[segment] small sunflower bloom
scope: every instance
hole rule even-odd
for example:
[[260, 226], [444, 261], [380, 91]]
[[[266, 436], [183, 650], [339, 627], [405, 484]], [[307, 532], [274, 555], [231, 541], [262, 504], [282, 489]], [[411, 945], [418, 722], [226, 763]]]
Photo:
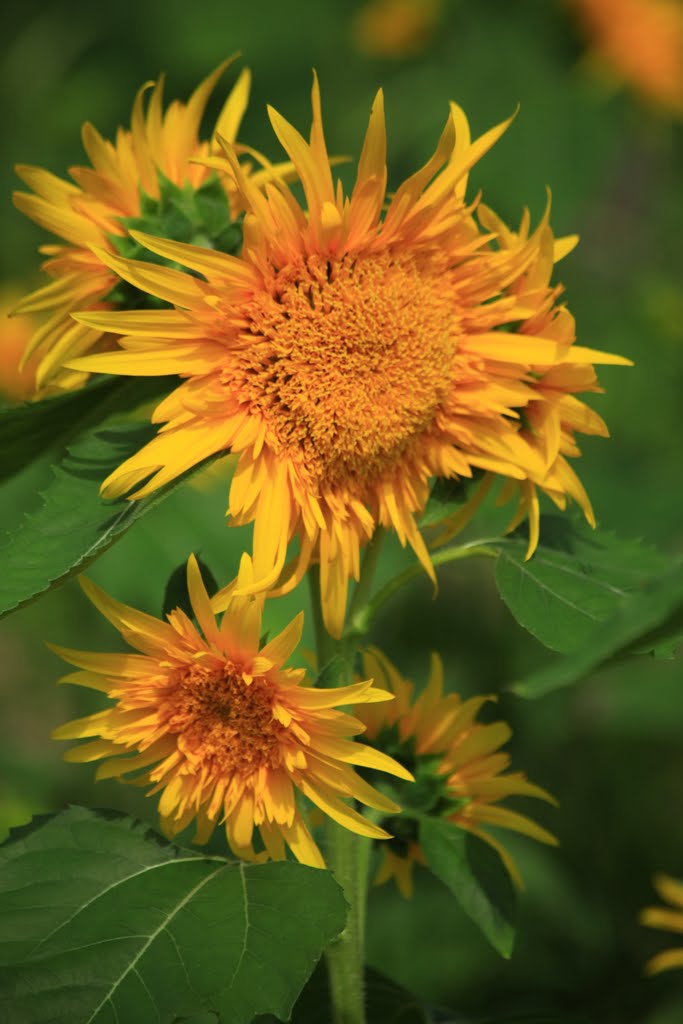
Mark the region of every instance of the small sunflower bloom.
[[[529, 781], [522, 772], [509, 772], [510, 756], [501, 749], [513, 733], [503, 720], [486, 724], [477, 721], [477, 715], [484, 704], [496, 698], [483, 696], [462, 700], [457, 693], [443, 693], [443, 666], [439, 656], [433, 653], [427, 687], [414, 699], [414, 683], [402, 677], [393, 664], [375, 647], [363, 652], [363, 672], [372, 674], [374, 685], [393, 694], [396, 700], [380, 707], [356, 707], [355, 712], [367, 727], [366, 737], [383, 750], [387, 750], [415, 776], [415, 783], [405, 790], [405, 803], [420, 811], [441, 817], [483, 840], [497, 852], [515, 885], [523, 888], [522, 879], [513, 859], [500, 841], [488, 831], [489, 827], [514, 831], [549, 845], [558, 845], [555, 836], [523, 814], [500, 804], [509, 797], [532, 797], [556, 805], [555, 799], [545, 790]], [[414, 863], [424, 863], [416, 829], [407, 812], [397, 823], [397, 833], [382, 851], [382, 858], [375, 882], [381, 884], [393, 877], [403, 896], [412, 894], [412, 871]]]
[[[206, 105], [218, 79], [231, 61], [226, 61], [200, 84], [186, 103], [175, 101], [163, 110], [164, 78], [144, 84], [134, 101], [130, 129], [119, 128], [114, 143], [104, 139], [92, 124], [83, 125], [82, 142], [91, 165], [71, 168], [72, 181], [64, 180], [39, 167], [20, 165], [15, 170], [32, 192], [16, 192], [13, 199], [18, 209], [62, 241], [40, 247], [47, 258], [42, 267], [52, 281], [24, 298], [16, 307], [16, 313], [44, 313], [45, 321], [35, 333], [27, 352], [41, 352], [37, 381], [38, 388], [69, 389], [85, 381], [83, 375], [64, 370], [64, 362], [85, 352], [114, 345], [114, 337], [103, 338], [103, 331], [74, 322], [70, 313], [101, 308], [127, 308], [118, 275], [92, 250], [97, 247], [111, 254], [123, 251], [130, 255], [136, 248], [127, 231], [131, 225], [176, 231], [183, 240], [233, 245], [236, 228], [230, 224], [241, 210], [231, 178], [218, 178], [210, 160], [217, 151], [216, 141], [200, 141], [199, 130]], [[243, 70], [216, 121], [215, 131], [234, 143], [248, 100], [251, 74]]]
[[[653, 885], [665, 906], [649, 907], [642, 910], [639, 916], [640, 923], [646, 926], [683, 935], [683, 883], [664, 874], [658, 874], [653, 879]], [[645, 967], [646, 973], [651, 975], [670, 969], [683, 967], [683, 946], [663, 951], [650, 959]]]
[[[231, 486], [228, 512], [234, 525], [253, 523], [254, 585], [281, 593], [296, 586], [312, 561], [319, 563], [324, 622], [332, 636], [342, 633], [350, 578], [359, 579], [360, 552], [379, 525], [395, 531], [401, 543], [410, 545], [433, 580], [435, 571], [416, 521], [427, 502], [433, 477], [461, 478], [481, 469], [523, 485], [526, 505], [531, 508], [537, 485], [571, 498], [580, 491], [563, 455], [553, 460], [554, 438], [543, 451], [522, 427], [525, 407], [545, 399], [537, 385], [540, 376], [552, 387], [554, 370], [569, 391], [581, 389], [584, 367], [626, 360], [575, 345], [561, 307], [548, 306], [548, 288], [539, 280], [567, 248], [553, 239], [545, 216], [534, 232], [494, 233], [477, 222], [465, 198], [469, 170], [506, 130], [507, 121], [472, 142], [465, 114], [454, 103], [434, 155], [387, 199], [386, 138], [382, 92], [376, 96], [351, 196], [334, 183], [324, 137], [318, 83], [314, 78], [311, 138], [307, 142], [277, 111], [270, 110], [271, 123], [304, 186], [306, 213], [283, 181], [269, 182], [261, 192], [240, 169], [234, 147], [224, 144], [245, 211], [244, 244], [239, 258], [137, 233], [133, 236], [153, 253], [188, 268], [194, 275], [102, 254], [103, 261], [134, 286], [175, 304], [172, 311], [80, 315], [83, 326], [120, 333], [122, 350], [72, 361], [71, 368], [117, 374], [178, 374], [185, 382], [156, 408], [153, 420], [163, 425], [157, 437], [117, 469], [103, 484], [104, 496], [144, 497], [209, 455], [229, 449], [240, 456]], [[295, 537], [300, 542], [295, 560], [286, 568], [288, 545]], [[560, 446], [570, 455], [577, 450], [562, 437]], [[217, 598], [218, 611], [228, 592]]]
[[[167, 623], [117, 602], [88, 579], [81, 582], [87, 596], [137, 653], [103, 654], [53, 647], [57, 654], [80, 670], [66, 676], [62, 681], [103, 691], [113, 703], [109, 708], [57, 728], [55, 739], [95, 738], [67, 752], [66, 759], [76, 763], [100, 761], [97, 779], [115, 778], [151, 786], [150, 795], [160, 793], [159, 808], [162, 831], [171, 838], [196, 820], [196, 843], [206, 843], [218, 823], [224, 825], [228, 843], [235, 855], [247, 860], [284, 859], [287, 846], [300, 862], [323, 868], [324, 861], [297, 800], [297, 792], [340, 825], [366, 837], [385, 839], [389, 834], [353, 808], [354, 800], [385, 813], [400, 808], [357, 775], [354, 765], [386, 771], [408, 780], [411, 774], [391, 758], [352, 739], [365, 729], [360, 721], [336, 709], [340, 705], [389, 700], [389, 694], [366, 680], [336, 689], [318, 690], [306, 684], [304, 670], [282, 667], [299, 643], [303, 618], [300, 613], [277, 637], [260, 647], [263, 596], [233, 597], [219, 624], [216, 620], [194, 555], [187, 566], [188, 591], [198, 627], [180, 608], [169, 613]], [[253, 572], [249, 557], [244, 554], [240, 568], [240, 583], [247, 583]]]
[[683, 116], [683, 8], [678, 0], [569, 0], [591, 44], [590, 56], [593, 62], [621, 81], [627, 84], [648, 101], [678, 117]]

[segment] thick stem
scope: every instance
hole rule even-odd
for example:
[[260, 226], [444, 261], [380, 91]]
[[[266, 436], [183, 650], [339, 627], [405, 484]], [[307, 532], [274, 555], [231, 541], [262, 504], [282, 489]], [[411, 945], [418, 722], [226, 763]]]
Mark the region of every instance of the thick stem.
[[[333, 1019], [334, 1024], [365, 1024], [364, 971], [364, 950], [368, 868], [372, 842], [330, 821], [327, 833], [327, 863], [344, 892], [349, 908], [346, 926], [340, 938], [326, 950]], [[318, 662], [320, 670], [336, 656], [340, 659], [341, 669], [335, 681], [336, 686], [352, 682], [356, 645], [345, 638], [337, 641], [326, 632], [322, 615], [319, 568], [315, 565], [308, 570]], [[368, 603], [384, 531], [380, 527], [366, 550], [359, 581], [351, 601], [349, 618]]]
[[364, 971], [365, 919], [367, 891], [367, 879], [371, 841], [331, 822], [328, 829], [328, 863], [338, 883], [342, 886], [349, 908], [346, 926], [340, 938], [326, 950], [326, 957], [334, 1024], [365, 1024]]

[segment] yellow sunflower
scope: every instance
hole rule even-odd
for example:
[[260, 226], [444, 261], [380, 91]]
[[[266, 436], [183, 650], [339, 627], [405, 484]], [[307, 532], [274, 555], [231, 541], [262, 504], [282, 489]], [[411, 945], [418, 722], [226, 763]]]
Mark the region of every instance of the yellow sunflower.
[[[114, 706], [56, 729], [55, 739], [96, 738], [67, 752], [66, 759], [75, 762], [101, 761], [96, 778], [124, 778], [133, 774], [135, 784], [152, 785], [151, 794], [161, 792], [159, 811], [163, 832], [172, 837], [196, 819], [196, 842], [207, 842], [217, 823], [223, 823], [232, 852], [245, 859], [284, 858], [286, 845], [301, 863], [325, 866], [296, 798], [297, 791], [340, 825], [363, 836], [388, 839], [388, 833], [355, 810], [349, 799], [388, 813], [400, 808], [359, 777], [352, 765], [379, 769], [410, 781], [410, 773], [391, 758], [350, 738], [364, 731], [363, 724], [336, 706], [390, 699], [390, 695], [366, 680], [333, 690], [318, 690], [304, 684], [304, 670], [282, 668], [300, 641], [303, 615], [299, 615], [277, 636], [260, 649], [263, 596], [233, 597], [219, 625], [215, 618], [194, 555], [187, 566], [188, 593], [200, 631], [180, 608], [173, 611], [164, 622], [117, 602], [90, 581], [81, 581], [86, 595], [138, 653], [103, 654], [53, 647], [57, 654], [80, 670], [61, 680], [105, 692]], [[251, 561], [245, 554], [240, 565], [239, 581], [246, 586], [253, 577]], [[254, 829], [259, 831], [262, 849], [253, 849]]]
[[[120, 333], [122, 350], [74, 360], [73, 369], [123, 374], [177, 374], [188, 379], [155, 410], [153, 421], [164, 424], [156, 438], [119, 468], [103, 483], [104, 496], [145, 496], [212, 453], [229, 449], [241, 455], [230, 490], [229, 513], [234, 524], [254, 523], [255, 587], [293, 588], [312, 561], [319, 562], [324, 621], [330, 633], [338, 637], [343, 627], [349, 577], [358, 578], [360, 550], [379, 525], [395, 529], [402, 544], [410, 544], [432, 578], [434, 569], [416, 521], [428, 498], [431, 477], [468, 477], [478, 468], [523, 484], [528, 495], [547, 483], [552, 494], [576, 496], [578, 488], [565, 460], [559, 473], [522, 419], [527, 405], [547, 401], [540, 383], [560, 379], [568, 392], [582, 387], [592, 363], [626, 361], [574, 345], [563, 308], [548, 307], [548, 289], [540, 280], [568, 245], [554, 241], [545, 216], [534, 233], [494, 234], [477, 224], [465, 199], [468, 171], [505, 131], [507, 121], [472, 142], [466, 117], [454, 103], [434, 155], [387, 200], [383, 99], [377, 94], [350, 198], [333, 181], [323, 133], [318, 84], [314, 79], [312, 128], [309, 143], [274, 109], [269, 118], [303, 185], [308, 209], [304, 212], [284, 182], [272, 182], [261, 192], [241, 171], [233, 146], [223, 143], [246, 214], [241, 258], [136, 233], [134, 238], [155, 254], [187, 267], [194, 275], [100, 253], [103, 261], [135, 287], [174, 304], [175, 310], [91, 314], [77, 318], [84, 327]], [[562, 445], [568, 455], [576, 452], [567, 440], [580, 416], [564, 421]], [[288, 544], [296, 536], [300, 542], [296, 559], [285, 571]]]
[[[683, 935], [683, 883], [663, 874], [654, 876], [653, 884], [659, 896], [669, 906], [651, 907], [645, 908], [640, 914], [640, 921], [643, 925]], [[655, 974], [670, 969], [683, 967], [683, 947], [667, 949], [651, 958], [646, 965], [646, 973]]]
[[[492, 696], [475, 697], [464, 701], [455, 693], [443, 694], [443, 667], [439, 656], [433, 653], [428, 684], [417, 699], [413, 699], [414, 684], [403, 678], [392, 663], [375, 647], [363, 652], [363, 672], [372, 676], [374, 685], [394, 695], [395, 701], [381, 707], [356, 707], [354, 711], [367, 728], [366, 737], [392, 753], [398, 761], [411, 770], [416, 780], [409, 798], [420, 802], [419, 810], [437, 815], [477, 836], [496, 850], [515, 884], [521, 888], [522, 880], [514, 861], [502, 844], [487, 830], [487, 826], [519, 832], [546, 844], [557, 845], [556, 837], [524, 815], [499, 804], [510, 796], [534, 797], [555, 804], [555, 799], [542, 788], [528, 781], [523, 772], [507, 772], [511, 757], [500, 749], [510, 738], [511, 730], [503, 720], [486, 725], [476, 721], [479, 710]], [[401, 820], [400, 834], [386, 845], [375, 883], [380, 884], [393, 877], [402, 893], [409, 897], [412, 891], [413, 863], [424, 863], [414, 824], [407, 816]]]
[[[133, 107], [130, 129], [119, 128], [114, 142], [106, 141], [91, 124], [85, 123], [81, 138], [91, 166], [71, 168], [71, 181], [64, 180], [39, 167], [19, 165], [15, 170], [32, 192], [16, 192], [14, 198], [16, 206], [39, 225], [63, 240], [63, 244], [41, 246], [41, 252], [48, 257], [42, 267], [53, 280], [18, 303], [17, 313], [49, 313], [44, 324], [34, 335], [28, 351], [42, 352], [37, 379], [38, 387], [70, 388], [83, 382], [83, 374], [63, 369], [66, 361], [101, 345], [102, 330], [76, 323], [70, 316], [73, 311], [103, 308], [125, 308], [125, 299], [112, 293], [120, 281], [115, 272], [92, 251], [97, 246], [112, 254], [122, 249], [130, 255], [129, 225], [174, 225], [184, 239], [200, 242], [202, 226], [207, 234], [223, 232], [240, 210], [238, 196], [228, 179], [219, 182], [212, 167], [195, 161], [207, 160], [210, 166], [216, 142], [200, 141], [198, 134], [205, 107], [217, 81], [231, 61], [226, 61], [200, 84], [186, 104], [175, 101], [163, 112], [163, 78], [146, 84], [139, 90]], [[231, 92], [216, 123], [215, 131], [234, 142], [248, 101], [251, 74], [244, 69]], [[212, 217], [210, 228], [202, 224], [201, 210], [188, 210], [188, 189], [199, 191], [203, 186], [206, 217]], [[225, 217], [215, 215], [222, 198]], [[146, 111], [145, 96], [151, 88]]]

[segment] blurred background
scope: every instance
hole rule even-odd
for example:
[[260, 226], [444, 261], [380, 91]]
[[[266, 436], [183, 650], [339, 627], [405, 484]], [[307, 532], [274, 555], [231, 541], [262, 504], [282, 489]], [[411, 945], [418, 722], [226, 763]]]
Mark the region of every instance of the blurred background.
[[[512, 128], [473, 171], [469, 187], [514, 225], [526, 204], [537, 220], [551, 186], [555, 233], [581, 233], [581, 245], [559, 269], [583, 344], [632, 357], [635, 369], [601, 368], [605, 393], [590, 400], [611, 426], [612, 440], [583, 440], [580, 470], [600, 523], [625, 538], [642, 537], [673, 554], [683, 551], [683, 293], [681, 289], [683, 218], [683, 7], [649, 0], [343, 0], [290, 4], [164, 0], [104, 5], [78, 0], [24, 0], [1, 14], [0, 107], [3, 112], [4, 229], [0, 243], [2, 309], [38, 282], [36, 247], [48, 237], [10, 206], [14, 162], [42, 165], [60, 176], [83, 159], [79, 126], [90, 119], [106, 137], [127, 120], [139, 84], [167, 71], [167, 98], [186, 98], [200, 79], [236, 49], [254, 72], [253, 96], [240, 136], [275, 159], [281, 157], [264, 111], [271, 102], [303, 131], [309, 130], [311, 68], [319, 72], [330, 152], [358, 155], [375, 90], [385, 88], [388, 121], [390, 189], [431, 154], [453, 98], [463, 106], [477, 135], [521, 107]], [[558, 796], [560, 811], [530, 808], [562, 841], [558, 851], [508, 839], [526, 880], [517, 948], [510, 962], [500, 961], [440, 885], [421, 875], [411, 904], [386, 887], [373, 891], [369, 923], [370, 963], [430, 1002], [451, 1006], [466, 1019], [560, 1020], [565, 1012], [603, 1024], [679, 1024], [683, 1019], [683, 971], [645, 980], [643, 962], [669, 940], [637, 925], [637, 910], [654, 900], [650, 876], [658, 870], [683, 878], [683, 683], [681, 662], [633, 658], [559, 694], [528, 704], [503, 693], [497, 710], [513, 725], [513, 765]], [[0, 829], [69, 803], [118, 807], [155, 822], [155, 806], [137, 791], [110, 783], [92, 784], [92, 767], [65, 765], [50, 732], [57, 724], [98, 707], [98, 696], [53, 685], [64, 669], [43, 642], [103, 650], [119, 648], [115, 635], [71, 583], [0, 623], [0, 690], [4, 699], [0, 745]], [[552, 656], [517, 626], [496, 594], [491, 564], [461, 563], [444, 572], [437, 601], [423, 580], [386, 608], [375, 637], [402, 670], [423, 685], [431, 647], [444, 656], [449, 684], [464, 694], [497, 691]], [[250, 532], [224, 527], [227, 481], [215, 473], [200, 486], [182, 487], [92, 567], [89, 575], [120, 599], [159, 615], [166, 580], [191, 550], [198, 551], [221, 583], [233, 574]], [[46, 462], [18, 475], [2, 493], [1, 526], [10, 531], [37, 502], [50, 473]], [[7, 399], [27, 393], [13, 367], [23, 339], [15, 321], [0, 320], [0, 385]], [[268, 605], [271, 629], [287, 622], [303, 598], [299, 594]], [[209, 126], [238, 71], [231, 67], [215, 93], [205, 124]], [[387, 577], [408, 557], [390, 543], [380, 570]], [[468, 532], [486, 535], [487, 511]]]

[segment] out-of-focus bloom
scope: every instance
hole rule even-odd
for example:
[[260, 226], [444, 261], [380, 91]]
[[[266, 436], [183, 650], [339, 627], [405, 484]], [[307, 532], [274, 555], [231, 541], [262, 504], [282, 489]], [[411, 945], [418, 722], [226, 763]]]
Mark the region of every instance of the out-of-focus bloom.
[[[362, 765], [410, 779], [410, 774], [390, 757], [350, 739], [364, 730], [360, 722], [335, 708], [340, 705], [386, 700], [390, 696], [367, 680], [336, 689], [317, 690], [304, 684], [304, 670], [282, 668], [301, 640], [302, 614], [260, 649], [262, 596], [232, 598], [219, 625], [215, 618], [194, 556], [188, 562], [188, 592], [199, 629], [180, 608], [170, 613], [166, 623], [117, 602], [90, 581], [81, 581], [87, 596], [138, 653], [103, 654], [53, 647], [63, 659], [81, 669], [61, 680], [103, 691], [114, 703], [108, 709], [64, 725], [54, 733], [56, 739], [96, 738], [67, 752], [67, 760], [77, 762], [101, 761], [97, 778], [125, 778], [160, 794], [159, 810], [163, 832], [172, 837], [196, 819], [196, 842], [206, 843], [217, 823], [223, 823], [232, 852], [245, 859], [283, 859], [286, 844], [300, 862], [319, 867], [325, 864], [296, 801], [297, 790], [340, 825], [369, 838], [388, 838], [386, 831], [363, 816], [345, 801], [352, 799], [384, 812], [400, 809], [361, 778], [351, 766]], [[247, 583], [252, 575], [251, 560], [244, 554], [240, 568], [240, 582]], [[254, 829], [259, 831], [262, 849], [253, 849]]]
[[24, 363], [24, 356], [37, 325], [37, 318], [33, 316], [10, 316], [20, 297], [20, 290], [13, 285], [3, 287], [0, 291], [0, 397], [12, 401], [25, 401], [33, 397], [35, 390], [36, 368], [36, 357]]
[[[640, 922], [646, 926], [683, 935], [683, 883], [662, 873], [653, 877], [653, 885], [661, 899], [667, 906], [649, 907], [640, 912]], [[646, 973], [653, 974], [669, 969], [683, 967], [683, 946], [663, 951], [650, 959], [646, 965]]]
[[649, 100], [679, 116], [683, 115], [683, 6], [679, 0], [570, 0], [590, 41], [592, 57], [604, 68], [629, 85]]
[[354, 43], [360, 51], [374, 57], [399, 59], [418, 55], [424, 51], [433, 37], [442, 13], [443, 0], [368, 0], [356, 13], [353, 20], [352, 31]]
[[[62, 368], [69, 359], [96, 348], [113, 346], [115, 338], [102, 338], [103, 331], [74, 322], [71, 312], [102, 308], [136, 308], [141, 298], [119, 279], [115, 271], [92, 250], [96, 246], [111, 254], [137, 255], [137, 247], [127, 232], [134, 227], [232, 251], [241, 243], [241, 231], [231, 223], [241, 208], [230, 178], [219, 180], [213, 167], [194, 161], [209, 160], [216, 151], [216, 143], [199, 140], [199, 130], [207, 101], [228, 60], [204, 80], [186, 103], [175, 101], [163, 112], [163, 78], [140, 88], [133, 107], [130, 130], [119, 128], [114, 143], [105, 140], [91, 124], [85, 123], [81, 138], [91, 166], [71, 168], [72, 183], [38, 167], [18, 165], [17, 172], [32, 192], [15, 192], [15, 205], [38, 224], [64, 241], [60, 244], [43, 245], [40, 250], [47, 258], [42, 267], [53, 280], [18, 303], [17, 313], [47, 313], [45, 323], [35, 333], [27, 352], [39, 351], [38, 387], [51, 383], [67, 389], [84, 378]], [[234, 143], [249, 96], [250, 74], [244, 69], [231, 92], [213, 130]], [[151, 89], [146, 111], [145, 94]]]
[[[522, 487], [524, 507], [536, 512], [535, 488], [545, 489], [562, 504], [568, 495], [591, 507], [565, 456], [576, 454], [571, 431], [605, 428], [573, 395], [561, 406], [545, 398], [556, 386], [568, 393], [594, 384], [593, 362], [626, 363], [618, 357], [574, 345], [573, 322], [548, 283], [553, 264], [574, 243], [554, 240], [545, 215], [535, 231], [492, 233], [478, 225], [465, 199], [468, 171], [505, 131], [507, 121], [472, 142], [465, 114], [454, 103], [433, 157], [397, 189], [386, 206], [386, 139], [382, 93], [376, 97], [351, 197], [334, 184], [324, 138], [318, 85], [315, 79], [310, 143], [273, 109], [270, 119], [303, 184], [309, 210], [305, 213], [283, 182], [268, 183], [263, 194], [241, 171], [233, 147], [225, 147], [246, 212], [243, 250], [240, 259], [135, 233], [135, 238], [157, 255], [185, 266], [196, 276], [102, 254], [103, 261], [134, 286], [175, 304], [176, 310], [89, 314], [78, 318], [84, 326], [123, 334], [121, 350], [72, 361], [75, 369], [134, 375], [175, 373], [188, 379], [155, 409], [153, 420], [164, 424], [157, 437], [115, 471], [102, 485], [105, 496], [144, 497], [210, 454], [228, 449], [241, 454], [230, 490], [229, 513], [234, 524], [254, 523], [254, 587], [293, 588], [312, 561], [319, 561], [324, 620], [329, 631], [338, 636], [343, 628], [349, 577], [359, 577], [360, 550], [379, 524], [395, 530], [402, 544], [410, 544], [433, 579], [432, 563], [415, 518], [426, 505], [432, 477], [467, 477], [480, 468]], [[552, 406], [547, 439], [535, 433], [545, 414], [523, 417], [531, 402]], [[288, 544], [297, 535], [301, 544], [294, 563], [285, 570]]]
[[[443, 694], [443, 667], [439, 655], [433, 654], [427, 687], [413, 700], [414, 684], [403, 678], [392, 663], [376, 648], [370, 648], [363, 654], [363, 672], [372, 676], [374, 685], [393, 694], [396, 700], [380, 707], [357, 707], [354, 711], [367, 728], [367, 738], [390, 753], [415, 776], [415, 784], [405, 790], [406, 803], [425, 813], [441, 817], [479, 837], [496, 850], [515, 884], [521, 888], [522, 881], [514, 861], [502, 844], [487, 830], [487, 826], [519, 832], [544, 843], [558, 845], [555, 837], [525, 815], [500, 805], [506, 798], [516, 796], [537, 798], [556, 804], [554, 798], [542, 788], [528, 781], [523, 772], [507, 772], [511, 757], [500, 749], [510, 738], [511, 730], [503, 720], [484, 725], [475, 719], [482, 706], [493, 698], [489, 696], [471, 698], [464, 701], [455, 693]], [[397, 835], [384, 848], [376, 882], [381, 883], [393, 877], [402, 893], [407, 897], [412, 893], [412, 864], [424, 862], [417, 838], [417, 829], [407, 813], [397, 824], [401, 826]]]

